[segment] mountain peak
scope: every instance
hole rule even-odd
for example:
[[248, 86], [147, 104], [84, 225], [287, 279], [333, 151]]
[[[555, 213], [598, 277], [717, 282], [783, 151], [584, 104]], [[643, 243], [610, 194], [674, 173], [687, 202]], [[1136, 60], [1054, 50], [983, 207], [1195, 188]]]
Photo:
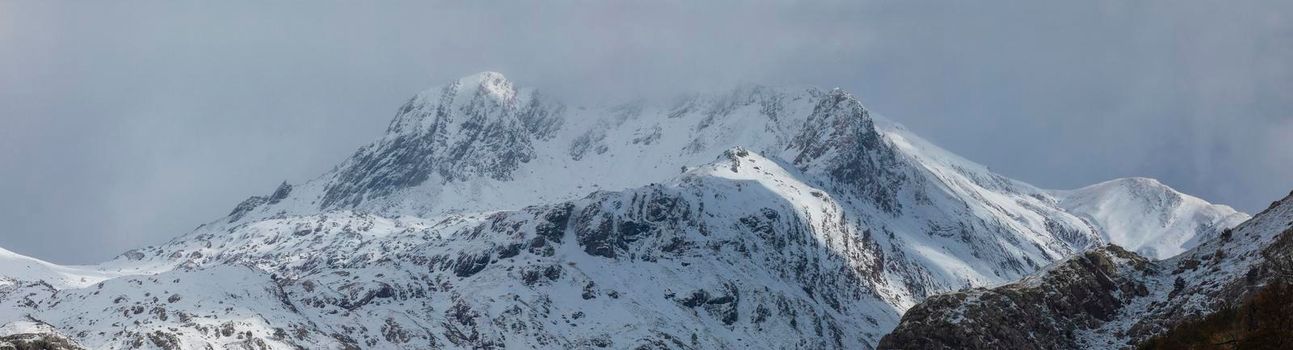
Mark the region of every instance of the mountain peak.
[[1107, 181], [1107, 183], [1132, 184], [1136, 185], [1149, 186], [1166, 186], [1160, 181], [1154, 178], [1144, 177], [1125, 177], [1123, 178], [1119, 178]]
[[753, 179], [757, 178], [774, 177], [782, 179], [796, 177], [791, 172], [792, 167], [786, 166], [744, 147], [738, 146], [725, 150], [711, 163], [691, 169], [690, 174], [697, 175], [712, 176], [726, 178]]
[[506, 81], [506, 77], [502, 73], [494, 71], [483, 71], [465, 76], [457, 80], [466, 82], [467, 81], [483, 82], [489, 80], [501, 80]]
[[445, 118], [457, 114], [487, 114], [498, 115], [510, 113], [498, 113], [493, 111], [510, 112], [520, 108], [520, 100], [523, 94], [500, 73], [487, 71], [466, 76], [452, 81], [447, 84], [433, 87], [419, 92], [402, 106], [388, 128], [387, 135], [435, 131], [439, 131], [443, 126], [454, 127], [455, 123], [439, 123], [459, 118]]
[[1180, 193], [1169, 186], [1154, 178], [1142, 177], [1123, 177], [1088, 186], [1085, 188], [1092, 188], [1116, 186], [1131, 190], [1170, 192]]
[[334, 183], [328, 184], [320, 207], [327, 208], [354, 206], [372, 197], [380, 197], [434, 179], [440, 183], [480, 177], [503, 181], [512, 179], [512, 173], [522, 164], [534, 158], [533, 143], [551, 138], [563, 125], [565, 105], [540, 96], [529, 89], [519, 90], [497, 72], [483, 72], [456, 80], [447, 85], [423, 91], [412, 98], [401, 108], [389, 127], [385, 137], [362, 149], [340, 167]]
[[464, 91], [475, 88], [484, 93], [484, 95], [492, 97], [500, 101], [505, 101], [514, 98], [517, 92], [512, 83], [504, 77], [501, 73], [490, 71], [485, 71], [459, 78], [455, 83], [461, 86], [461, 90]]
[[1229, 206], [1212, 204], [1198, 198], [1181, 193], [1155, 179], [1142, 177], [1130, 177], [1111, 180], [1074, 190], [1056, 192], [1060, 205], [1070, 212], [1088, 219], [1096, 224], [1105, 240], [1154, 259], [1165, 259], [1191, 248], [1224, 229], [1232, 227], [1249, 218], [1247, 214], [1239, 213]]

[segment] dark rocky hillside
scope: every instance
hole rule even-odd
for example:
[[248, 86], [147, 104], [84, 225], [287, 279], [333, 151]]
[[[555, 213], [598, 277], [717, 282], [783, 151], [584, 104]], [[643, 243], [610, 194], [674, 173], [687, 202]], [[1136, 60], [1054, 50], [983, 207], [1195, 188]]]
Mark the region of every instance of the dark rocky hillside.
[[1175, 258], [1154, 262], [1112, 245], [1071, 258], [1022, 281], [991, 289], [981, 288], [934, 296], [908, 311], [896, 329], [881, 340], [880, 349], [1073, 349], [1096, 348], [1196, 349], [1287, 348], [1293, 328], [1289, 281], [1293, 274], [1293, 192], [1247, 222]]

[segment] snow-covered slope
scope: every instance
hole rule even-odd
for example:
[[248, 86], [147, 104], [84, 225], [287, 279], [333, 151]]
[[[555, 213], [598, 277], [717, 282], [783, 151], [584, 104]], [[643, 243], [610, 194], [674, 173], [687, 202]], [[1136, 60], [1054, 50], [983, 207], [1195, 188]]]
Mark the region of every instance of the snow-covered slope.
[[93, 348], [243, 346], [329, 348], [528, 347], [703, 348], [871, 348], [908, 308], [933, 293], [1007, 283], [1114, 236], [1099, 230], [1119, 217], [1075, 214], [1063, 205], [1069, 199], [1002, 176], [926, 142], [895, 123], [874, 118], [853, 96], [840, 90], [743, 86], [724, 93], [687, 95], [671, 102], [638, 101], [604, 107], [569, 107], [532, 89], [517, 88], [498, 73], [481, 73], [420, 93], [399, 109], [385, 136], [362, 148], [330, 172], [304, 184], [283, 184], [270, 195], [248, 198], [229, 214], [160, 246], [136, 249], [90, 270], [119, 277], [89, 286], [58, 286], [22, 305], [4, 306], [52, 327]]
[[100, 270], [96, 267], [60, 266], [0, 248], [0, 328], [0, 336], [19, 333], [33, 328], [19, 325], [29, 323], [26, 316], [37, 303], [54, 295], [60, 290], [83, 288], [107, 279], [118, 276], [119, 274]]
[[87, 286], [114, 276], [114, 274], [99, 271], [93, 267], [62, 266], [46, 262], [35, 258], [29, 257], [0, 248], [0, 286], [18, 281], [42, 281], [58, 288], [74, 288]]
[[1164, 259], [1174, 256], [1215, 236], [1224, 229], [1231, 228], [1248, 219], [1248, 215], [1236, 211], [1228, 206], [1211, 204], [1201, 199], [1178, 192], [1154, 179], [1144, 178], [1123, 178], [1109, 181], [1070, 191], [1055, 191], [1062, 208], [1084, 218], [1096, 225], [1104, 240], [1153, 259]]

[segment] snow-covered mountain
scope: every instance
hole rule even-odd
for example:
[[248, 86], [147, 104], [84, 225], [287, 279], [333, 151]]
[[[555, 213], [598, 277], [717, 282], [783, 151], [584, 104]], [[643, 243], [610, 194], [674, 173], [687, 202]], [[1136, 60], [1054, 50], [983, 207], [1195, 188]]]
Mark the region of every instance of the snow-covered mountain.
[[[1152, 191], [1097, 189], [1047, 191], [997, 174], [928, 143], [897, 124], [874, 117], [844, 90], [742, 86], [723, 93], [687, 95], [669, 102], [642, 101], [599, 107], [568, 106], [533, 89], [516, 88], [499, 73], [481, 73], [418, 94], [399, 109], [385, 136], [364, 147], [329, 172], [307, 183], [282, 185], [271, 194], [247, 199], [228, 215], [162, 245], [133, 250], [98, 266], [75, 268], [98, 277], [79, 284], [52, 284], [44, 292], [0, 291], [0, 301], [22, 295], [32, 302], [4, 304], [7, 321], [45, 327], [90, 348], [221, 348], [498, 348], [871, 348], [896, 324], [904, 311], [934, 293], [1012, 282], [1056, 261], [1109, 242], [1159, 250], [1190, 248], [1196, 237], [1241, 215], [1159, 186]], [[1136, 227], [1117, 211], [1120, 204], [1148, 216], [1168, 218], [1164, 225]], [[28, 284], [63, 275], [27, 274]], [[1185, 238], [1172, 236], [1178, 227], [1196, 228]]]

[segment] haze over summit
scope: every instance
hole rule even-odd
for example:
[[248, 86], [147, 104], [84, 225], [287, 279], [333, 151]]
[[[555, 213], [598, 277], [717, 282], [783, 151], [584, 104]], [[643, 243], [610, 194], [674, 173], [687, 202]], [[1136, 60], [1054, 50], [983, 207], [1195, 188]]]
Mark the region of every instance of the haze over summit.
[[743, 82], [843, 87], [868, 106], [944, 147], [1008, 175], [1047, 188], [1075, 188], [1118, 177], [1147, 176], [1204, 199], [1255, 213], [1289, 187], [1293, 172], [1290, 71], [1281, 63], [1291, 61], [1289, 4], [1278, 2], [1213, 5], [1201, 3], [965, 5], [921, 4], [884, 5], [841, 3], [828, 6], [701, 4], [632, 5], [620, 4], [377, 4], [148, 4], [143, 9], [111, 4], [26, 3], [0, 3], [0, 209], [1, 247], [57, 262], [94, 263], [134, 247], [160, 243], [221, 215], [250, 195], [268, 193], [281, 181], [300, 183], [329, 169], [360, 145], [379, 136], [396, 109], [418, 90], [479, 71], [496, 70], [522, 85], [540, 88], [575, 105], [617, 102], [637, 96], [721, 89]]

